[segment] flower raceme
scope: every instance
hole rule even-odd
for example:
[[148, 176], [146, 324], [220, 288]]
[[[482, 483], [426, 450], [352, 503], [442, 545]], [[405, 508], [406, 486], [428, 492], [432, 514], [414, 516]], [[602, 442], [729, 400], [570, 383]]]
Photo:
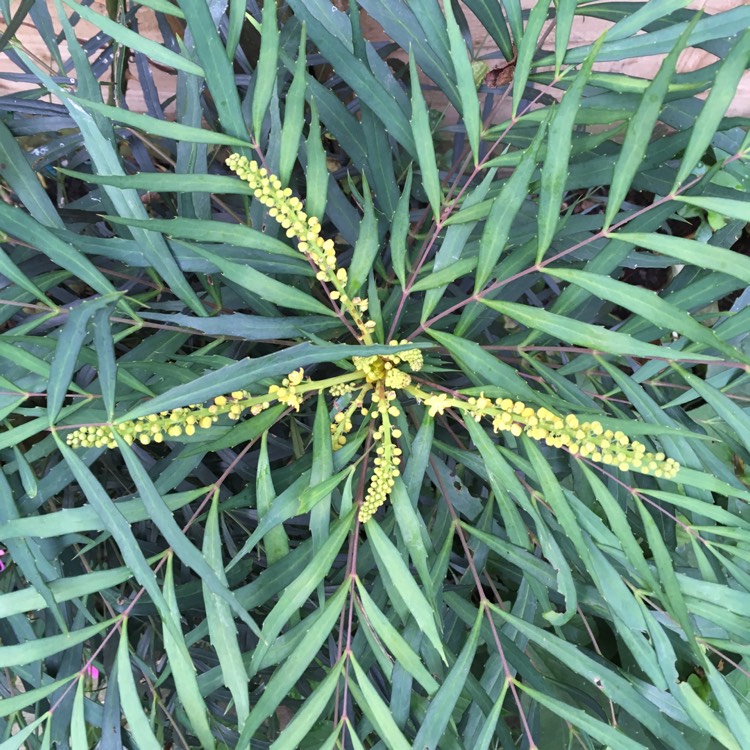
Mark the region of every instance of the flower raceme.
[[209, 406], [194, 404], [145, 416], [138, 419], [103, 425], [93, 425], [81, 427], [68, 434], [66, 443], [75, 448], [117, 448], [115, 433], [119, 434], [128, 444], [138, 443], [145, 445], [152, 443], [160, 443], [169, 438], [177, 438], [183, 435], [191, 436], [201, 429], [208, 429], [218, 422], [220, 416], [225, 415], [232, 420], [238, 420], [248, 408], [254, 416], [270, 406], [269, 395], [259, 398], [253, 397], [246, 391], [236, 391], [227, 395], [217, 396]]
[[[354, 371], [319, 381], [306, 379], [303, 369], [294, 370], [263, 394], [254, 396], [244, 389], [216, 397], [210, 405], [193, 404], [126, 421], [78, 428], [67, 436], [68, 445], [79, 448], [117, 448], [116, 434], [130, 444], [148, 445], [195, 434], [213, 426], [223, 417], [238, 421], [245, 413], [256, 416], [276, 402], [298, 411], [306, 395], [326, 390], [334, 399], [330, 431], [334, 451], [345, 445], [358, 417], [370, 425], [374, 454], [369, 482], [359, 512], [359, 521], [366, 522], [388, 499], [400, 470], [402, 451], [397, 441], [403, 436], [392, 420], [401, 416], [399, 393], [426, 405], [431, 417], [452, 409], [475, 421], [488, 420], [495, 432], [507, 432], [516, 437], [523, 435], [588, 460], [666, 479], [676, 476], [680, 464], [662, 454], [647, 451], [644, 445], [621, 432], [606, 429], [597, 421], [582, 421], [573, 414], [557, 415], [544, 407], [536, 408], [508, 398], [489, 399], [483, 395], [468, 398], [437, 391], [415, 384], [411, 374], [422, 370], [423, 358], [420, 348], [403, 349], [408, 342], [393, 340], [388, 345], [402, 349], [387, 354], [352, 357]], [[305, 213], [303, 203], [273, 175], [256, 163], [234, 153], [227, 161], [228, 166], [250, 185], [256, 197], [317, 269], [316, 278], [327, 287], [330, 299], [338, 303], [356, 325], [360, 342], [372, 345], [375, 323], [364, 317], [369, 301], [347, 295], [347, 271], [339, 266], [333, 241], [322, 237], [320, 220]]]
[[570, 453], [596, 462], [615, 466], [622, 471], [630, 470], [660, 478], [671, 479], [676, 475], [680, 468], [678, 463], [660, 452], [655, 453], [647, 451], [645, 445], [628, 437], [625, 433], [604, 428], [599, 421], [580, 421], [576, 415], [570, 414], [559, 416], [543, 407], [535, 409], [522, 402], [506, 398], [499, 398], [493, 401], [482, 394], [479, 398], [471, 398], [466, 401], [444, 394], [428, 394], [420, 389], [412, 388], [407, 390], [416, 397], [421, 399], [428, 408], [430, 415], [441, 414], [448, 408], [454, 407], [479, 422], [484, 416], [491, 420], [494, 432], [508, 432], [517, 437], [524, 434], [551, 447], [563, 448]]
[[321, 236], [321, 225], [319, 219], [313, 216], [308, 216], [300, 199], [292, 195], [291, 188], [283, 187], [279, 179], [257, 163], [237, 154], [232, 154], [226, 161], [228, 167], [233, 171], [253, 189], [255, 197], [268, 209], [268, 214], [284, 228], [288, 238], [297, 240], [297, 247], [317, 269], [316, 280], [333, 288], [329, 293], [330, 300], [337, 301], [352, 319], [360, 333], [361, 340], [366, 344], [372, 344], [372, 333], [376, 325], [374, 321], [368, 320], [362, 315], [368, 310], [368, 300], [348, 295], [346, 289], [348, 278], [346, 269], [338, 266], [334, 241]]

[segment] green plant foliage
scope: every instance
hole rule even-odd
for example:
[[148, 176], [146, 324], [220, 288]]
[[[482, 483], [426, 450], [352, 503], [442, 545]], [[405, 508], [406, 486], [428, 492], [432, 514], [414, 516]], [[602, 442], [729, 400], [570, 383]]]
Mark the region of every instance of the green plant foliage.
[[[491, 748], [744, 749], [750, 741], [750, 473], [750, 317], [748, 119], [726, 113], [750, 63], [750, 6], [708, 16], [678, 1], [523, 4], [515, 0], [358, 0], [343, 10], [326, 0], [107, 2], [105, 12], [74, 1], [1, 3], [3, 77], [24, 85], [0, 96], [0, 748], [126, 748], [487, 750]], [[605, 64], [660, 53], [664, 60], [652, 81], [610, 71]], [[588, 46], [571, 46], [576, 26], [590, 17], [607, 21], [608, 33]], [[678, 58], [692, 47], [716, 60], [700, 70], [678, 74]], [[23, 45], [33, 24], [50, 56], [46, 63]], [[143, 96], [143, 111], [132, 111], [135, 87]], [[389, 41], [376, 41], [373, 18]]]

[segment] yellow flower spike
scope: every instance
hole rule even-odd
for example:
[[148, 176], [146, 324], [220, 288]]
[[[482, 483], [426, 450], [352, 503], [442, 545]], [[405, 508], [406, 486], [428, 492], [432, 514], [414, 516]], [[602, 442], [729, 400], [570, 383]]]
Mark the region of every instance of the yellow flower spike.
[[605, 430], [599, 421], [581, 422], [575, 415], [569, 414], [561, 417], [542, 406], [535, 410], [522, 402], [509, 399], [497, 399], [493, 405], [483, 397], [462, 401], [458, 399], [449, 399], [445, 394], [425, 396], [424, 402], [430, 409], [430, 415], [442, 414], [445, 408], [452, 406], [470, 414], [475, 418], [486, 416], [492, 420], [493, 432], [506, 431], [517, 437], [523, 434], [552, 447], [568, 449], [572, 454], [617, 467], [624, 471], [633, 470], [669, 479], [673, 478], [679, 470], [679, 464], [661, 452], [655, 453], [647, 452], [643, 444], [630, 438], [621, 431]]
[[298, 240], [298, 248], [319, 269], [318, 280], [330, 284], [339, 295], [340, 302], [355, 324], [365, 344], [372, 343], [372, 330], [375, 326], [372, 321], [366, 321], [362, 316], [363, 308], [352, 303], [344, 296], [347, 274], [345, 269], [337, 267], [337, 260], [333, 241], [320, 236], [321, 224], [317, 217], [306, 215], [302, 201], [288, 188], [283, 188], [280, 179], [246, 157], [233, 153], [226, 161], [227, 166], [252, 188], [256, 197], [268, 208], [268, 214], [286, 230], [287, 237]]
[[179, 438], [183, 433], [190, 436], [196, 433], [196, 428], [208, 429], [217, 421], [220, 415], [225, 415], [234, 420], [239, 419], [244, 411], [249, 408], [254, 415], [270, 406], [270, 402], [262, 397], [253, 397], [246, 391], [236, 391], [227, 396], [218, 396], [207, 406], [195, 404], [147, 415], [137, 419], [95, 427], [89, 426], [78, 428], [67, 435], [66, 440], [67, 444], [75, 448], [105, 447], [116, 448], [115, 433], [124, 438], [129, 445], [137, 441], [144, 445], [163, 442], [166, 437]]
[[400, 473], [399, 467], [401, 451], [392, 442], [392, 438], [397, 436], [391, 426], [387, 411], [382, 413], [382, 424], [380, 429], [372, 435], [377, 442], [376, 449], [378, 456], [374, 461], [374, 469], [362, 504], [358, 515], [360, 523], [366, 523], [387, 500], [395, 483], [395, 479]]

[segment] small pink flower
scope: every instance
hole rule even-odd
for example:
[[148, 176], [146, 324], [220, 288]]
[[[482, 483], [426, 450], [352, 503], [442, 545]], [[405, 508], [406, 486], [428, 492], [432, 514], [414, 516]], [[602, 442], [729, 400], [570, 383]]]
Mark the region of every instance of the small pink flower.
[[[0, 559], [0, 573], [4, 571], [6, 567], [5, 563]], [[5, 555], [7, 554], [6, 550], [0, 548], [0, 558]]]

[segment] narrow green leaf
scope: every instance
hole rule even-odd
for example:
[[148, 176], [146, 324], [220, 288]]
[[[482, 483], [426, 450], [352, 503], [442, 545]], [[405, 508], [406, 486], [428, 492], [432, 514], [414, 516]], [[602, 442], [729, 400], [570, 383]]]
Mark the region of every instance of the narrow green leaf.
[[458, 657], [437, 693], [432, 699], [413, 744], [414, 748], [422, 748], [439, 747], [442, 737], [456, 707], [471, 669], [485, 615], [483, 607], [480, 607], [477, 617], [470, 633]]
[[577, 6], [576, 0], [556, 0], [555, 5], [555, 78], [560, 78], [561, 67], [566, 54], [570, 45], [570, 36]]
[[691, 353], [682, 353], [668, 347], [662, 347], [640, 341], [626, 334], [608, 330], [600, 326], [580, 322], [536, 308], [516, 303], [482, 300], [489, 307], [512, 318], [530, 329], [542, 331], [562, 341], [608, 353], [678, 361], [688, 359], [706, 361], [716, 361], [716, 357]]
[[713, 245], [708, 245], [698, 241], [668, 235], [652, 233], [618, 233], [610, 235], [611, 238], [624, 241], [675, 259], [680, 262], [689, 264], [727, 274], [750, 285], [750, 260], [740, 253]]
[[750, 63], [750, 30], [746, 30], [738, 39], [720, 66], [710, 92], [698, 117], [692, 127], [690, 140], [681, 159], [679, 168], [674, 182], [673, 191], [682, 184], [702, 157], [714, 138], [727, 109], [737, 94], [739, 82]]
[[497, 446], [493, 443], [482, 426], [477, 424], [473, 419], [466, 419], [466, 426], [473, 443], [479, 453], [486, 468], [487, 476], [502, 518], [506, 533], [513, 544], [523, 549], [530, 549], [528, 530], [513, 499], [523, 497], [525, 493], [520, 485], [512, 480], [513, 473], [511, 468], [498, 452]]
[[[305, 700], [302, 706], [295, 714], [292, 719], [279, 736], [270, 746], [270, 750], [285, 750], [289, 748], [298, 747], [318, 721], [321, 714], [327, 705], [337, 685], [345, 662], [342, 658], [334, 665], [315, 689]], [[333, 750], [335, 742], [339, 735], [340, 729], [336, 728], [326, 744], [322, 745], [320, 750]]]
[[254, 633], [259, 634], [260, 630], [246, 610], [237, 600], [235, 595], [219, 577], [201, 553], [188, 538], [180, 528], [147, 472], [133, 450], [120, 435], [116, 434], [117, 441], [129, 473], [152, 520], [179, 558], [197, 574], [205, 585], [218, 597], [222, 599], [243, 621]]
[[[247, 719], [250, 710], [248, 680], [238, 639], [237, 629], [229, 605], [203, 582], [203, 595], [210, 639], [218, 657], [224, 684], [230, 691], [237, 713], [237, 720], [240, 725]], [[217, 490], [214, 495], [206, 522], [202, 550], [207, 564], [211, 566], [220, 582], [226, 586], [227, 580], [225, 575], [219, 524], [219, 494]]]
[[421, 630], [428, 638], [442, 659], [446, 661], [444, 650], [435, 617], [436, 613], [415, 581], [397, 549], [380, 528], [375, 520], [371, 519], [367, 524], [367, 535], [376, 556], [378, 567], [381, 571], [386, 570], [401, 594], [405, 603]]
[[304, 123], [304, 113], [307, 67], [306, 42], [306, 26], [302, 23], [299, 49], [292, 82], [285, 99], [284, 120], [281, 135], [279, 162], [279, 177], [283, 185], [288, 184], [297, 156]]
[[726, 216], [738, 219], [744, 222], [750, 223], [750, 204], [744, 200], [735, 200], [726, 198], [681, 196], [676, 196], [675, 200]]
[[74, 698], [70, 722], [70, 741], [72, 747], [81, 748], [88, 747], [86, 727], [86, 723], [84, 715], [84, 679], [79, 677]]
[[[97, 170], [106, 174], [124, 174], [116, 144], [106, 137], [102, 131], [100, 123], [81, 107], [71, 100], [69, 94], [26, 55], [20, 49], [19, 54], [27, 65], [52, 93], [56, 95], [65, 105], [70, 115], [74, 119], [86, 141], [88, 152], [92, 163]], [[185, 278], [163, 237], [153, 233], [132, 229], [131, 233], [139, 243], [144, 256], [174, 292], [198, 315], [206, 315], [205, 309], [192, 288]], [[119, 190], [105, 187], [108, 197], [120, 216], [138, 219], [146, 219], [147, 215], [146, 210], [137, 193], [132, 190]]]
[[[535, 476], [542, 489], [544, 500], [549, 506], [565, 534], [568, 537], [590, 571], [594, 568], [588, 550], [588, 546], [582, 534], [578, 520], [567, 501], [561, 486], [544, 456], [538, 446], [529, 438], [524, 437], [523, 442], [530, 459]], [[544, 612], [544, 617], [553, 624], [559, 626], [566, 625], [575, 614], [578, 604], [578, 597], [571, 567], [571, 561], [561, 554], [557, 554], [558, 550], [556, 542], [548, 532], [540, 517], [537, 522], [541, 545], [546, 557], [550, 560], [557, 572], [558, 587], [565, 600], [565, 611], [561, 613], [553, 612]], [[553, 554], [547, 554], [546, 545], [551, 547]]]
[[[417, 63], [426, 74], [448, 98], [453, 106], [458, 107], [459, 101], [449, 57], [449, 46], [443, 12], [438, 0], [412, 0], [408, 3], [385, 0], [366, 0], [367, 13], [381, 24], [386, 35], [406, 50], [410, 49]], [[318, 9], [327, 8], [325, 4], [328, 0], [313, 0]], [[378, 75], [383, 76], [379, 67], [371, 63], [373, 71]], [[372, 50], [369, 55], [372, 62]]]
[[55, 303], [35, 284], [24, 274], [21, 271], [4, 251], [0, 247], [0, 273], [8, 279], [12, 283], [16, 284], [22, 289], [31, 294], [33, 299], [39, 300], [53, 309], [56, 307]]
[[524, 152], [521, 160], [511, 176], [505, 183], [499, 194], [492, 202], [479, 245], [478, 261], [474, 288], [475, 294], [487, 283], [494, 268], [507, 244], [512, 225], [527, 195], [529, 182], [536, 169], [538, 152], [546, 132], [546, 119], [540, 125], [531, 144]]
[[48, 721], [50, 717], [49, 712], [40, 716], [22, 729], [12, 734], [9, 738], [4, 741], [0, 742], [0, 750], [19, 750], [30, 746], [24, 744], [26, 740], [39, 726], [43, 722]]
[[477, 343], [452, 334], [431, 329], [427, 333], [441, 345], [445, 347], [458, 365], [476, 386], [491, 385], [502, 388], [510, 396], [526, 401], [534, 402], [539, 400], [539, 393], [530, 388], [526, 382], [522, 379], [517, 370], [486, 351]]
[[[0, 122], [0, 173], [17, 195], [21, 203], [34, 219], [49, 227], [63, 227], [64, 223], [44, 189], [37, 175], [30, 166], [24, 153], [13, 134], [4, 122]], [[2, 269], [3, 275], [9, 275]]]
[[615, 280], [606, 276], [570, 269], [553, 269], [546, 268], [545, 272], [552, 276], [578, 285], [599, 297], [626, 308], [649, 322], [662, 328], [666, 331], [676, 331], [694, 341], [716, 349], [733, 359], [744, 359], [742, 353], [722, 340], [710, 329], [702, 325], [688, 313], [681, 310], [650, 290]]
[[[690, 21], [684, 21], [657, 26], [655, 30], [620, 40], [607, 42], [603, 47], [601, 60], [606, 61], [632, 59], [642, 56], [649, 56], [668, 53], [673, 47], [678, 38]], [[721, 13], [702, 15], [688, 41], [691, 47], [707, 41], [720, 40], [725, 41], [741, 30], [747, 29], [750, 21], [750, 10], [744, 6], [731, 8]], [[590, 45], [583, 45], [571, 49], [566, 56], [566, 63], [574, 63], [582, 61], [590, 49]], [[540, 65], [552, 65], [554, 61], [553, 55], [548, 55], [538, 61]], [[579, 15], [584, 11], [584, 6], [579, 5]], [[689, 18], [691, 14], [684, 14]]]
[[305, 171], [306, 189], [305, 207], [310, 216], [324, 217], [330, 176], [328, 169], [326, 152], [323, 147], [317, 103], [314, 97], [309, 96], [310, 122], [306, 144], [307, 162]]
[[[102, 115], [113, 122], [118, 122], [156, 136], [194, 143], [222, 146], [231, 146], [241, 149], [250, 147], [250, 143], [244, 139], [206, 129], [197, 128], [177, 122], [160, 119], [143, 113], [139, 113], [76, 96], [70, 95], [69, 100], [89, 111]], [[161, 175], [157, 173], [149, 176], [158, 179], [168, 179], [174, 176], [170, 174]], [[92, 182], [96, 181], [96, 175], [88, 175], [88, 180]], [[210, 179], [216, 179], [220, 175], [202, 175]]]
[[495, 734], [495, 730], [502, 708], [509, 684], [507, 680], [503, 685], [500, 696], [494, 703], [492, 710], [488, 716], [482, 729], [481, 733], [478, 737], [475, 750], [489, 750], [491, 742]]
[[196, 676], [196, 670], [188, 651], [180, 624], [180, 614], [174, 586], [173, 569], [173, 555], [168, 555], [164, 580], [164, 597], [174, 623], [174, 628], [164, 627], [163, 632], [164, 645], [173, 675], [177, 692], [191, 726], [201, 745], [206, 750], [214, 750], [216, 746], [210, 727], [208, 709], [200, 693]]
[[[84, 597], [119, 585], [133, 577], [131, 571], [125, 567], [119, 567], [113, 569], [60, 579], [51, 582], [49, 588], [57, 603], [69, 601], [78, 597]], [[42, 595], [30, 586], [18, 590], [0, 595], [0, 604], [4, 617], [8, 617], [33, 610], [43, 610], [47, 605]]]
[[251, 111], [253, 131], [256, 141], [260, 143], [261, 130], [272, 96], [277, 77], [278, 56], [279, 50], [279, 34], [277, 22], [277, 3], [263, 3], [261, 30], [260, 29], [261, 43], [260, 52], [256, 69]]
[[628, 560], [641, 577], [646, 585], [654, 591], [660, 591], [660, 586], [646, 560], [642, 549], [633, 532], [625, 512], [599, 477], [584, 464], [580, 465], [585, 477], [592, 489], [597, 500], [607, 517], [610, 527], [617, 537]]
[[410, 745], [395, 722], [389, 709], [369, 680], [366, 674], [352, 653], [350, 660], [363, 700], [357, 702], [362, 710], [375, 727], [380, 737], [389, 750], [412, 750]]
[[297, 513], [300, 514], [308, 512], [316, 507], [318, 503], [328, 497], [331, 493], [345, 478], [350, 477], [353, 473], [353, 466], [346, 466], [344, 469], [315, 485], [312, 484], [299, 495], [298, 502]]
[[347, 292], [350, 297], [356, 296], [361, 290], [371, 271], [380, 246], [377, 221], [369, 187], [364, 176], [362, 185], [364, 201], [364, 212], [360, 224], [359, 231], [348, 273]]
[[[363, 167], [363, 176], [366, 176], [376, 196], [379, 209], [387, 217], [391, 217], [395, 211], [398, 193], [394, 168], [392, 147], [388, 134], [388, 128], [377, 114], [360, 98], [359, 117], [364, 138], [364, 144], [367, 154], [367, 160]], [[349, 17], [351, 28], [351, 41], [355, 57], [371, 75], [374, 68], [377, 70], [381, 62], [378, 57], [369, 57], [368, 52], [370, 46], [363, 36], [360, 21], [361, 12], [357, 0], [350, 0]], [[389, 85], [383, 81], [385, 87]]]
[[138, 746], [139, 750], [161, 750], [162, 745], [155, 736], [150, 723], [144, 712], [132, 672], [127, 634], [128, 619], [123, 617], [117, 655], [117, 684], [119, 689], [121, 705], [131, 733]]
[[14, 15], [10, 18], [9, 11], [9, 5], [5, 5], [3, 9], [4, 20], [7, 25], [5, 29], [0, 36], [0, 51], [2, 51], [14, 37], [32, 8], [33, 4], [33, 0], [21, 0]]
[[[436, 253], [432, 268], [433, 273], [435, 274], [459, 261], [467, 246], [475, 223], [463, 223], [448, 227], [442, 242]], [[490, 188], [495, 175], [495, 169], [487, 171], [481, 182], [473, 188], [463, 201], [462, 210], [471, 211], [472, 207], [478, 205], [483, 202]], [[433, 312], [442, 298], [447, 288], [447, 284], [437, 288], [430, 289], [425, 295], [420, 316], [420, 320], [423, 324]]]
[[661, 21], [670, 14], [689, 4], [689, 0], [652, 0], [622, 14], [622, 16], [608, 32], [608, 41], [616, 41], [630, 37], [657, 21]]
[[750, 523], [718, 505], [710, 505], [703, 500], [695, 499], [679, 493], [648, 489], [640, 489], [641, 494], [656, 498], [688, 512], [692, 518], [710, 519], [729, 529], [735, 528], [744, 531], [750, 531]]
[[[266, 431], [262, 436], [256, 471], [256, 504], [259, 521], [269, 512], [277, 496], [271, 475], [267, 446], [268, 432]], [[268, 564], [271, 565], [286, 556], [289, 552], [289, 541], [282, 524], [269, 530], [264, 536], [264, 545]]]
[[[434, 418], [426, 411], [422, 417], [418, 431], [411, 444], [411, 451], [403, 472], [403, 480], [409, 501], [416, 508], [431, 454], [434, 437]], [[425, 543], [431, 548], [430, 540], [426, 538]]]
[[412, 164], [409, 165], [403, 190], [399, 199], [397, 207], [392, 220], [390, 232], [390, 243], [391, 263], [402, 288], [406, 288], [407, 260], [407, 242], [410, 224], [410, 206], [412, 179]]
[[465, 276], [473, 270], [477, 263], [477, 258], [467, 258], [459, 260], [440, 270], [433, 272], [430, 270], [425, 271], [420, 280], [413, 284], [410, 290], [412, 292], [417, 292], [424, 291], [447, 285], [458, 278]]
[[47, 719], [42, 740], [40, 747], [40, 750], [51, 750], [52, 746], [51, 734], [52, 724], [51, 717], [49, 714], [44, 716]]
[[420, 168], [422, 183], [435, 220], [439, 219], [441, 210], [442, 198], [442, 190], [436, 160], [433, 136], [430, 125], [427, 107], [421, 89], [421, 85], [414, 57], [412, 54], [409, 61], [410, 69], [412, 114], [410, 122], [417, 153], [417, 157]]
[[[18, 470], [23, 488], [27, 495], [31, 498], [35, 498], [38, 493], [38, 480], [34, 470], [29, 463], [25, 455], [16, 444], [12, 447]], [[12, 408], [15, 410], [15, 406]]]
[[286, 588], [264, 621], [260, 642], [253, 655], [250, 669], [251, 673], [256, 673], [263, 658], [270, 645], [276, 638], [292, 616], [301, 607], [318, 584], [329, 572], [331, 566], [353, 524], [354, 513], [352, 512], [339, 520], [333, 527], [329, 537], [310, 563], [302, 575]]
[[350, 587], [347, 581], [321, 606], [322, 614], [318, 617], [309, 614], [307, 619], [315, 617], [314, 623], [301, 643], [277, 669], [266, 685], [261, 696], [257, 699], [248, 719], [243, 725], [238, 747], [249, 741], [265, 719], [271, 715], [282, 702], [287, 699], [289, 694], [329, 637], [338, 620], [349, 593]]
[[384, 644], [389, 650], [398, 664], [416, 679], [430, 695], [438, 691], [439, 685], [426, 668], [417, 654], [375, 603], [358, 578], [357, 585], [361, 602], [369, 624], [375, 631]]
[[0, 668], [12, 668], [40, 661], [86, 641], [92, 638], [116, 622], [119, 618], [111, 618], [96, 624], [62, 634], [39, 639], [26, 643], [14, 645], [0, 646]]
[[226, 47], [227, 59], [231, 62], [234, 60], [239, 44], [243, 26], [245, 21], [246, 3], [244, 0], [229, 0], [227, 33], [226, 38]]
[[[330, 429], [331, 420], [324, 392], [320, 391], [317, 399], [315, 419], [313, 429], [312, 450], [313, 460], [310, 475], [310, 488], [318, 487], [331, 478], [334, 468], [333, 448]], [[313, 540], [314, 552], [318, 551], [328, 536], [331, 517], [331, 492], [315, 503], [311, 510], [310, 525], [310, 530]], [[319, 591], [319, 598], [322, 602], [322, 587]], [[349, 473], [349, 480], [353, 476], [353, 472]]]
[[466, 0], [465, 5], [477, 16], [483, 27], [492, 37], [506, 60], [511, 60], [515, 54], [507, 25], [501, 9], [498, 0]]
[[[261, 250], [286, 257], [299, 259], [301, 254], [282, 241], [243, 225], [187, 218], [163, 219], [124, 219], [120, 217], [104, 216], [107, 221], [146, 229], [173, 237], [203, 241], [208, 237], [214, 242]], [[196, 245], [184, 243], [190, 250], [195, 251]]]
[[107, 414], [108, 421], [114, 420], [117, 377], [117, 369], [113, 335], [110, 322], [111, 311], [109, 305], [96, 310], [93, 316], [94, 338], [94, 346], [97, 356], [99, 381], [103, 400]]
[[520, 0], [499, 0], [508, 18], [509, 25], [517, 48], [523, 36], [523, 28], [522, 9]]
[[550, 710], [572, 725], [578, 727], [595, 739], [611, 748], [617, 748], [617, 750], [648, 750], [647, 746], [629, 738], [622, 732], [581, 710], [564, 702], [521, 683], [517, 683], [518, 687], [537, 702]]
[[[25, 536], [31, 536], [42, 539], [90, 531], [101, 531], [105, 529], [100, 518], [92, 507], [87, 505], [79, 508], [64, 508], [55, 512], [54, 523], [46, 521], [47, 516], [42, 517], [35, 515], [9, 520], [0, 524], [0, 539], [9, 539]], [[141, 499], [118, 501], [117, 509], [130, 524], [148, 519], [149, 515]], [[200, 488], [190, 491], [165, 496], [164, 500], [169, 509], [173, 511], [183, 507], [207, 492], [207, 488]]]
[[212, 16], [210, 3], [193, 2], [189, 0], [177, 0], [186, 20], [188, 28], [192, 33], [192, 41], [198, 58], [202, 66], [208, 89], [218, 114], [218, 118], [223, 130], [238, 139], [247, 139], [247, 129], [232, 65], [228, 58]]
[[425, 538], [429, 543], [429, 536], [422, 519], [411, 502], [404, 481], [401, 477], [397, 477], [391, 493], [391, 499], [398, 527], [410, 556], [417, 570], [424, 587], [428, 591], [431, 584], [428, 562], [428, 553]]
[[480, 107], [472, 69], [465, 41], [455, 17], [451, 2], [446, 2], [444, 6], [448, 37], [450, 45], [450, 55], [455, 73], [461, 104], [461, 114], [475, 165], [479, 162], [479, 144], [481, 128]]
[[518, 41], [516, 65], [514, 73], [513, 88], [512, 113], [515, 118], [518, 114], [518, 109], [525, 92], [526, 86], [533, 63], [533, 58], [539, 43], [539, 38], [548, 14], [550, 4], [548, 0], [542, 0], [535, 3], [530, 12], [522, 38]]
[[203, 69], [178, 53], [174, 52], [152, 40], [133, 31], [126, 26], [110, 19], [95, 12], [88, 7], [80, 4], [74, 0], [63, 0], [66, 4], [87, 21], [124, 46], [140, 52], [155, 62], [198, 76], [203, 76]]
[[172, 620], [166, 602], [157, 583], [155, 575], [141, 552], [140, 547], [128, 523], [94, 475], [73, 450], [69, 447], [53, 432], [53, 436], [62, 455], [85, 496], [102, 520], [103, 524], [118, 545], [124, 561], [140, 585], [144, 587], [161, 613], [166, 630], [178, 627]]
[[[556, 233], [565, 189], [568, 178], [568, 169], [576, 117], [579, 113], [581, 99], [584, 89], [590, 78], [593, 66], [605, 37], [603, 34], [595, 43], [571, 86], [564, 95], [550, 123], [547, 142], [547, 149], [541, 176], [538, 219], [538, 245], [536, 263], [539, 264], [550, 246]], [[558, 17], [561, 9], [570, 14], [569, 18], [571, 22], [575, 8], [575, 0], [559, 0], [558, 5]], [[561, 28], [556, 26], [556, 67], [559, 63], [557, 41]]]
[[4, 718], [27, 708], [38, 702], [43, 700], [56, 691], [78, 677], [78, 673], [74, 673], [59, 680], [54, 681], [45, 685], [18, 693], [0, 701], [0, 718]]
[[255, 530], [245, 542], [239, 552], [235, 554], [226, 569], [228, 572], [246, 556], [250, 553], [268, 531], [296, 514], [298, 503], [298, 497], [303, 488], [309, 485], [309, 472], [304, 472], [283, 492], [277, 497], [272, 507], [260, 522]]
[[525, 635], [534, 643], [572, 670], [597, 687], [606, 696], [633, 716], [637, 716], [641, 724], [676, 750], [695, 750], [681, 732], [664, 719], [662, 712], [632, 684], [618, 673], [599, 660], [588, 656], [576, 646], [501, 609], [490, 604], [491, 611]]
[[295, 287], [282, 283], [254, 269], [248, 265], [236, 263], [223, 259], [220, 255], [197, 246], [192, 247], [195, 252], [209, 260], [218, 267], [221, 273], [234, 283], [257, 294], [263, 299], [286, 308], [305, 311], [334, 317], [334, 312], [321, 302]]
[[172, 3], [167, 0], [136, 0], [137, 4], [168, 15], [172, 15], [178, 18], [184, 19], [185, 17], [184, 13]]
[[[61, 633], [68, 633], [67, 623], [48, 582], [55, 578], [59, 568], [51, 566], [44, 558], [36, 540], [23, 538], [7, 542], [7, 549], [18, 568], [21, 578], [26, 580], [33, 589], [43, 598], [44, 606], [49, 608]], [[0, 519], [6, 521], [18, 517], [19, 512], [13, 497], [12, 491], [4, 473], [0, 472]]]
[[604, 223], [605, 228], [611, 225], [621, 206], [636, 174], [641, 168], [642, 161], [652, 136], [670, 82], [674, 74], [678, 58], [695, 26], [700, 18], [700, 14], [695, 14], [691, 23], [686, 26], [672, 50], [664, 60], [657, 74], [642, 98], [631, 120], [616, 164], [607, 202]]
[[709, 683], [725, 717], [727, 724], [737, 740], [744, 741], [745, 738], [750, 737], [750, 721], [737, 698], [725, 675], [721, 674], [708, 658], [704, 660], [706, 673]]
[[405, 114], [408, 110], [408, 101], [389, 66], [374, 51], [368, 54], [367, 64], [353, 53], [351, 34], [351, 22], [344, 15], [338, 16], [331, 11], [331, 5], [328, 0], [288, 0], [288, 4], [292, 8], [297, 19], [306, 23], [309, 36], [336, 72], [357, 94], [359, 100], [377, 116], [396, 140], [405, 148], [413, 158], [416, 154], [414, 140]]
[[727, 726], [721, 720], [717, 711], [710, 707], [694, 690], [688, 682], [684, 681], [678, 684], [674, 694], [679, 699], [686, 711], [702, 729], [716, 739], [727, 750], [742, 750], [742, 746], [732, 734]]
[[668, 612], [681, 627], [685, 639], [697, 658], [700, 659], [701, 646], [697, 644], [688, 607], [678, 581], [671, 556], [656, 523], [642, 501], [638, 500], [637, 504], [644, 527], [658, 578], [663, 588], [666, 598], [665, 604]]
[[38, 249], [59, 267], [67, 270], [86, 283], [100, 294], [116, 294], [116, 290], [104, 276], [77, 248], [59, 239], [48, 229], [27, 214], [20, 208], [9, 205], [0, 200], [0, 230], [13, 236]]

